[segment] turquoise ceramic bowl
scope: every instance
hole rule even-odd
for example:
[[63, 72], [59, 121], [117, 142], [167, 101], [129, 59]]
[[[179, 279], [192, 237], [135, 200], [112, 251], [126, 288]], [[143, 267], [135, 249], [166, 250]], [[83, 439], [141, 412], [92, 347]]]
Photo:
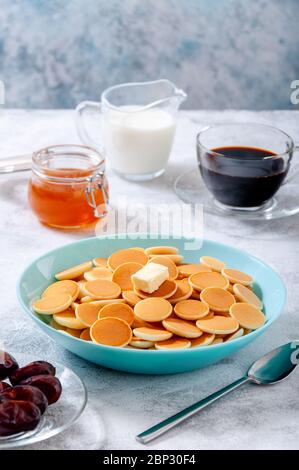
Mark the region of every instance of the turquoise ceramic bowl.
[[[137, 239], [132, 239], [124, 237], [115, 239], [107, 237], [88, 238], [56, 249], [49, 252], [37, 259], [26, 268], [18, 282], [17, 293], [20, 304], [28, 316], [48, 335], [56, 342], [80, 357], [97, 364], [110, 368], [134, 373], [151, 374], [160, 374], [179, 373], [198, 369], [216, 362], [236, 352], [265, 332], [281, 313], [286, 299], [286, 289], [281, 279], [273, 269], [258, 259], [245, 252], [223, 244], [205, 239], [200, 250], [190, 251], [185, 250], [185, 239], [164, 240], [160, 238], [155, 240]], [[221, 259], [230, 267], [242, 270], [252, 275], [256, 282], [255, 289], [258, 294], [262, 296], [267, 320], [264, 326], [259, 329], [233, 341], [216, 345], [182, 350], [165, 351], [159, 350], [138, 350], [122, 348], [107, 347], [78, 339], [60, 332], [47, 325], [48, 316], [40, 316], [33, 312], [30, 306], [33, 300], [39, 297], [42, 291], [53, 282], [55, 273], [74, 265], [96, 257], [107, 257], [115, 250], [136, 246], [146, 247], [164, 244], [177, 246], [187, 262], [198, 262], [200, 255], [210, 255]]]

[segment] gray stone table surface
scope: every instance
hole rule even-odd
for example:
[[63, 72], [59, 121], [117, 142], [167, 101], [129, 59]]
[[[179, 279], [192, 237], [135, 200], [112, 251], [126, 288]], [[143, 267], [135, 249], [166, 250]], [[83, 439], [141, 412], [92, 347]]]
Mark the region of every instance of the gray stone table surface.
[[[208, 368], [180, 375], [152, 376], [131, 375], [95, 366], [77, 357], [56, 344], [38, 329], [26, 316], [18, 305], [15, 289], [17, 278], [28, 263], [48, 250], [84, 237], [93, 235], [93, 231], [67, 232], [50, 229], [40, 224], [28, 207], [26, 192], [28, 173], [0, 176], [0, 288], [1, 310], [0, 339], [8, 350], [64, 363], [74, 369], [85, 381], [89, 394], [89, 406], [84, 416], [67, 433], [31, 447], [35, 449], [76, 448], [135, 449], [145, 448], [135, 441], [135, 435], [149, 426], [189, 405], [241, 376], [253, 360], [277, 345], [299, 337], [299, 215], [278, 221], [230, 224], [225, 218], [204, 215], [204, 236], [244, 249], [262, 259], [280, 272], [288, 288], [288, 302], [281, 317], [264, 335], [240, 352]], [[274, 387], [245, 386], [149, 445], [147, 449], [299, 449], [299, 428], [298, 371], [290, 379]], [[172, 188], [174, 180], [182, 171], [195, 166], [195, 136], [199, 129], [210, 123], [256, 121], [279, 126], [299, 141], [299, 111], [254, 112], [229, 110], [220, 112], [190, 111], [180, 113], [175, 144], [166, 173], [157, 180], [143, 184], [129, 183], [110, 173], [111, 201], [115, 205], [124, 194], [129, 202], [139, 200], [146, 203], [179, 201]], [[52, 111], [2, 110], [0, 114], [0, 157], [28, 152], [49, 144], [77, 142], [73, 111]]]

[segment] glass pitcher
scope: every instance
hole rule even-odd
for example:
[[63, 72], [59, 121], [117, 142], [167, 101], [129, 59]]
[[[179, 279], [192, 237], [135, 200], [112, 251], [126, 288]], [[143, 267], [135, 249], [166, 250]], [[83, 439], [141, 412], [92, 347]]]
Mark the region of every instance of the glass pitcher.
[[79, 136], [84, 143], [99, 147], [98, 140], [92, 140], [87, 130], [84, 118], [85, 111], [101, 113], [101, 150], [105, 155], [110, 167], [119, 175], [124, 178], [135, 181], [143, 181], [150, 180], [159, 176], [164, 172], [170, 155], [174, 139], [177, 117], [177, 112], [181, 103], [188, 97], [185, 92], [179, 89], [170, 80], [163, 79], [155, 81], [123, 84], [110, 87], [102, 93], [100, 102], [83, 101], [77, 107], [77, 128]]

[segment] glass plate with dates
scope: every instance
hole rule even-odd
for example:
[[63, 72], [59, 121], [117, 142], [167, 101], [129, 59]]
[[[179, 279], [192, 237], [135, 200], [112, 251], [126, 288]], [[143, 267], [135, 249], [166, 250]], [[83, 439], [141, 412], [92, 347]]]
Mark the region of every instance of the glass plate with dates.
[[85, 408], [87, 400], [87, 394], [85, 386], [81, 379], [70, 369], [62, 364], [56, 363], [52, 365], [48, 362], [29, 357], [24, 354], [11, 354], [7, 352], [0, 351], [0, 449], [9, 449], [39, 442], [54, 436], [64, 431], [77, 420]]

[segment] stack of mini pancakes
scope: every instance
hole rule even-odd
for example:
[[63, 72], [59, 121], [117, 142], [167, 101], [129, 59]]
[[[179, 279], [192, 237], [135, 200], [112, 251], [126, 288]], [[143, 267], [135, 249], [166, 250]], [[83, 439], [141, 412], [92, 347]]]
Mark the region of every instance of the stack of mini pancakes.
[[[51, 316], [50, 325], [62, 333], [71, 335], [79, 339], [109, 346], [156, 350], [183, 349], [217, 344], [238, 338], [262, 326], [266, 321], [262, 302], [253, 291], [253, 278], [248, 274], [226, 266], [222, 261], [210, 256], [202, 256], [198, 263], [184, 263], [182, 256], [174, 246], [158, 246], [145, 249], [137, 247], [117, 251], [111, 254], [109, 258], [97, 258], [67, 269], [55, 275], [56, 281], [43, 292], [41, 298], [34, 301], [31, 308], [39, 314]], [[150, 293], [144, 292], [134, 286], [132, 276], [148, 263], [156, 263], [167, 267], [169, 276], [156, 291]]]

